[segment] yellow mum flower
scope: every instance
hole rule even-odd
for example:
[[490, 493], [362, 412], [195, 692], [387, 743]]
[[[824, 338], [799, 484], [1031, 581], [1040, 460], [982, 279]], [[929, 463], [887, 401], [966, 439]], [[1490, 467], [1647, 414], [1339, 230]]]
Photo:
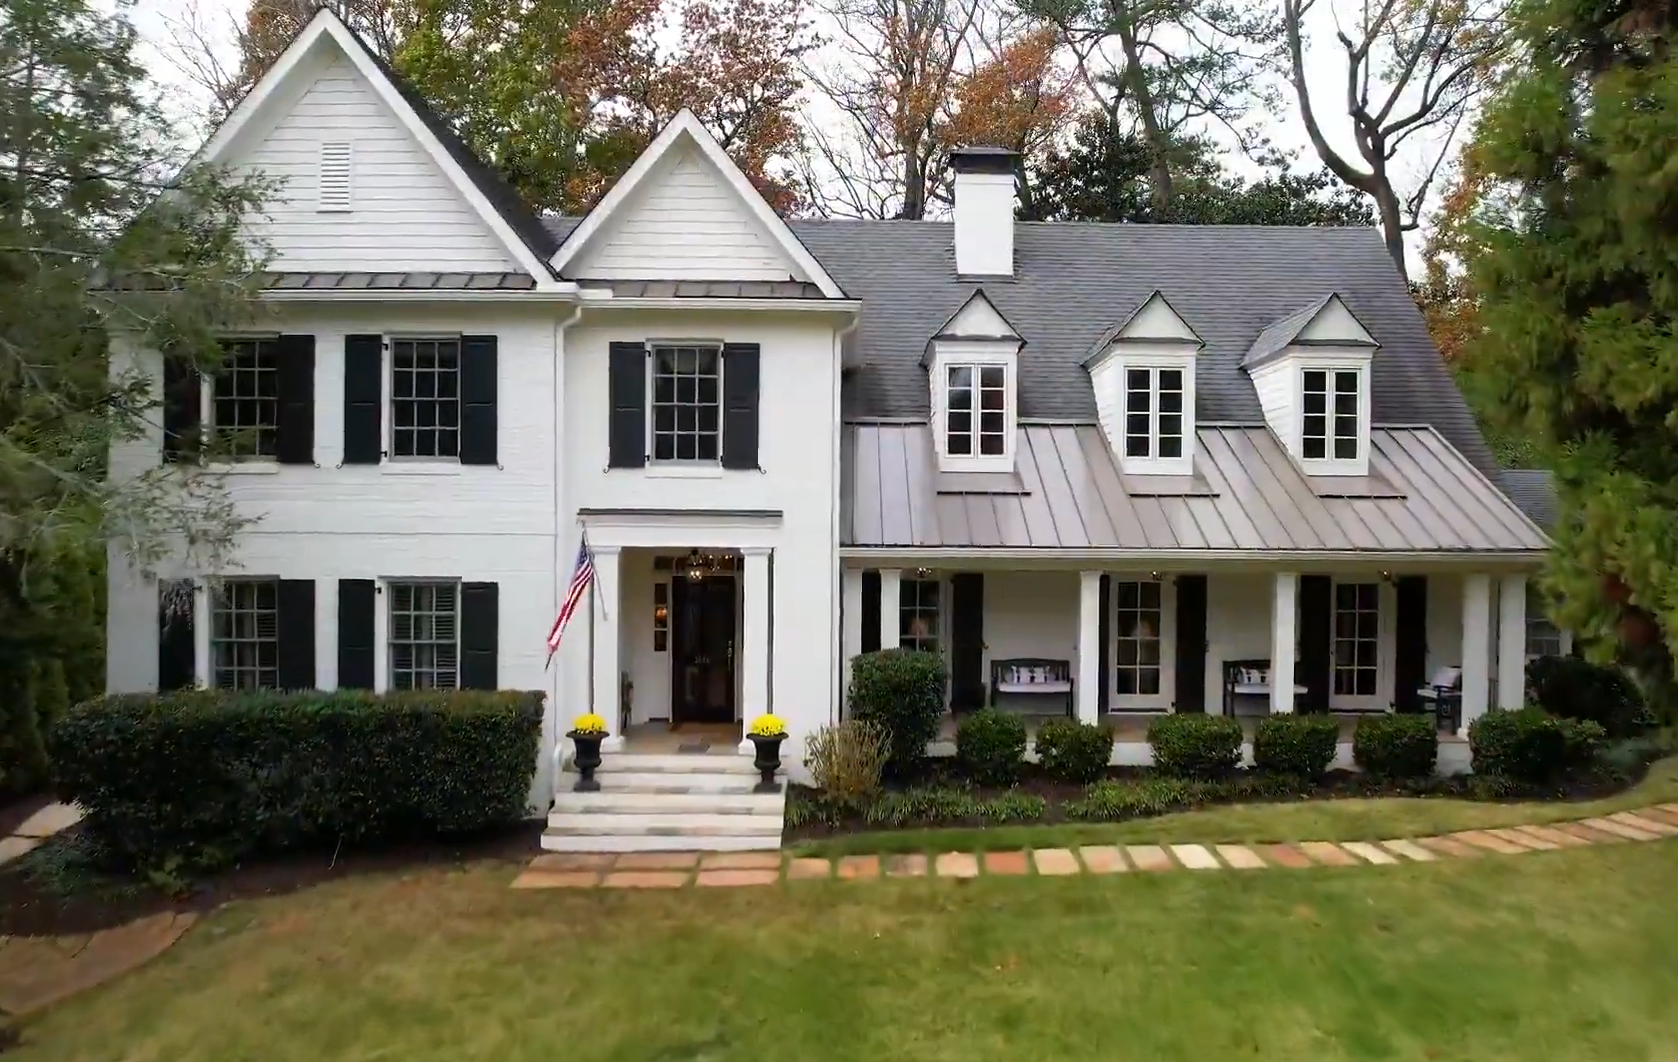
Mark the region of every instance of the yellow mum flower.
[[769, 738], [784, 737], [788, 734], [784, 721], [779, 717], [772, 714], [763, 714], [752, 721], [748, 732], [751, 737]]
[[585, 736], [602, 736], [608, 733], [607, 723], [600, 715], [592, 713], [586, 713], [575, 718], [573, 722], [573, 733]]

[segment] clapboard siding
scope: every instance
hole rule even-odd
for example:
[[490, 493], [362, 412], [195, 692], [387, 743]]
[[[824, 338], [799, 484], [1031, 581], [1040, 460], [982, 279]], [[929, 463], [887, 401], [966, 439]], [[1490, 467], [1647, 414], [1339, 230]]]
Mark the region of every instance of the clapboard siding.
[[[248, 223], [249, 232], [270, 242], [276, 256], [272, 268], [287, 271], [505, 271], [519, 268], [492, 232], [421, 146], [348, 61], [341, 58], [327, 66], [286, 115], [242, 161], [242, 166], [281, 183], [282, 187]], [[317, 212], [317, 175], [321, 142], [352, 142], [351, 212]]]
[[694, 150], [679, 153], [666, 173], [655, 176], [636, 198], [622, 205], [619, 217], [597, 234], [566, 272], [577, 279], [804, 280], [810, 279], [794, 265], [722, 176]]

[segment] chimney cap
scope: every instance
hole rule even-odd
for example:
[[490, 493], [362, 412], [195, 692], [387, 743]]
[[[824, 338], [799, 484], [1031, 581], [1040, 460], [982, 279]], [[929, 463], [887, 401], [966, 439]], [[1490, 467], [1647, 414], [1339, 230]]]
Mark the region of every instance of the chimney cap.
[[1020, 157], [1019, 153], [1009, 148], [991, 145], [971, 145], [954, 148], [950, 152], [951, 167], [958, 173], [972, 173], [1015, 174]]

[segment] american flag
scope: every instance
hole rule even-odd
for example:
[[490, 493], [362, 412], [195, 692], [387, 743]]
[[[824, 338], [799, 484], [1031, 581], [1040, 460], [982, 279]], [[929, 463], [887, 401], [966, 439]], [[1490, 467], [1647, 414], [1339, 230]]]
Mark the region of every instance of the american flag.
[[549, 664], [559, 645], [564, 629], [586, 594], [594, 577], [594, 568], [590, 551], [585, 536], [580, 543], [574, 569], [557, 617], [547, 637], [548, 659]]

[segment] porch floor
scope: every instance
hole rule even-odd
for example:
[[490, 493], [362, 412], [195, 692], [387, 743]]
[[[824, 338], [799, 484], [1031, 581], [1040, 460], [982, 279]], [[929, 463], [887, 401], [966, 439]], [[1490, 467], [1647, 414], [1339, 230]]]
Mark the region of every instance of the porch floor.
[[673, 730], [667, 722], [649, 722], [629, 726], [624, 732], [624, 751], [629, 753], [648, 754], [689, 754], [736, 755], [743, 731], [741, 723], [707, 724], [686, 723], [677, 725]]
[[[1104, 721], [1113, 728], [1117, 743], [1146, 743], [1148, 724], [1165, 713], [1120, 712], [1107, 714]], [[1358, 721], [1363, 715], [1376, 713], [1331, 713], [1339, 725], [1339, 743], [1350, 744]], [[1025, 719], [1028, 740], [1034, 741], [1038, 730], [1044, 723], [1067, 717], [1061, 713], [1027, 714], [1018, 713]], [[1253, 739], [1259, 722], [1266, 717], [1261, 715], [1237, 715], [1248, 743]], [[941, 723], [940, 740], [954, 741], [959, 719], [947, 714]], [[1440, 733], [1439, 740], [1443, 743], [1455, 743], [1466, 742], [1466, 734], [1451, 735]]]

